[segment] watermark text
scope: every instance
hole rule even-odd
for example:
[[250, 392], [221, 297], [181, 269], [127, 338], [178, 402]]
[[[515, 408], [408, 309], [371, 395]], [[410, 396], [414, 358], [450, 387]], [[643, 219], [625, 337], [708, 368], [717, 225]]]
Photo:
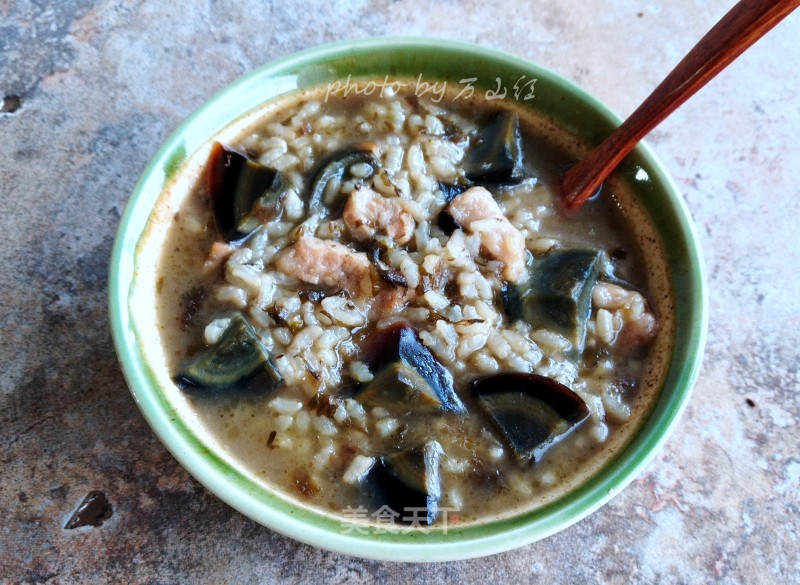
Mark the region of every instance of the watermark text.
[[326, 102], [332, 97], [364, 96], [369, 97], [388, 98], [397, 95], [401, 90], [410, 91], [418, 98], [425, 97], [435, 104], [441, 102], [449, 95], [451, 101], [465, 100], [473, 97], [478, 87], [487, 87], [484, 94], [487, 101], [512, 98], [518, 101], [527, 101], [536, 98], [535, 85], [538, 79], [522, 75], [515, 79], [509, 80], [497, 77], [488, 84], [481, 83], [478, 77], [465, 77], [455, 83], [444, 80], [426, 80], [420, 73], [414, 81], [393, 79], [386, 75], [383, 79], [361, 80], [354, 80], [350, 74], [344, 79], [327, 83], [324, 101]]

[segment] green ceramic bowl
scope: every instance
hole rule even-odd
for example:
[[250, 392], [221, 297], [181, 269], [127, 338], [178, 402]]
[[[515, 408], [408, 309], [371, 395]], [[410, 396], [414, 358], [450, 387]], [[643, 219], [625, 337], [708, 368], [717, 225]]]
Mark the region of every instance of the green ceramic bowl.
[[180, 176], [186, 160], [224, 128], [267, 101], [299, 88], [359, 76], [459, 81], [470, 76], [478, 88], [494, 89], [498, 82], [512, 94], [515, 84], [536, 78], [535, 97], [528, 104], [595, 145], [620, 123], [620, 119], [595, 99], [571, 83], [528, 61], [478, 46], [430, 39], [375, 38], [318, 47], [280, 59], [247, 75], [225, 88], [189, 117], [160, 148], [142, 176], [126, 206], [113, 251], [109, 284], [111, 324], [117, 352], [134, 398], [157, 435], [189, 472], [220, 498], [249, 517], [281, 533], [316, 546], [352, 555], [388, 560], [417, 561], [451, 560], [493, 554], [547, 537], [588, 515], [613, 497], [645, 467], [673, 429], [688, 400], [700, 365], [706, 332], [707, 308], [703, 262], [689, 215], [675, 185], [650, 149], [640, 144], [618, 171], [631, 176], [644, 171], [647, 179], [637, 186], [637, 197], [654, 222], [666, 250], [675, 303], [675, 341], [660, 396], [633, 438], [609, 463], [587, 481], [547, 506], [494, 522], [421, 533], [384, 533], [347, 529], [339, 519], [317, 512], [270, 490], [249, 477], [220, 448], [216, 450], [192, 412], [168, 378], [154, 326], [154, 272], [156, 253], [142, 244], [155, 205], [166, 185], [193, 178]]

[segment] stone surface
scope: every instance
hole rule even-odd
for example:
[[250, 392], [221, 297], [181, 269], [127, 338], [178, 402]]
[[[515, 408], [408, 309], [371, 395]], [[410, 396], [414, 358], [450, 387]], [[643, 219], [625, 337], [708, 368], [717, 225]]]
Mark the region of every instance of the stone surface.
[[[800, 210], [800, 75], [800, 13], [788, 19], [648, 137], [679, 185], [698, 226], [709, 272], [711, 319], [707, 353], [695, 394], [676, 432], [638, 481], [594, 515], [547, 540], [493, 557], [427, 566], [367, 562], [317, 550], [274, 533], [230, 509], [191, 478], [153, 435], [128, 393], [114, 354], [107, 322], [106, 287], [108, 257], [122, 208], [147, 160], [178, 122], [222, 86], [264, 62], [318, 43], [366, 35], [411, 34], [463, 39], [522, 55], [575, 80], [621, 114], [628, 114], [691, 45], [733, 4], [733, 0], [676, 0], [672, 2], [603, 0], [583, 4], [542, 0], [499, 3], [350, 0], [346, 2], [78, 1], [0, 0], [0, 222], [4, 244], [0, 257], [0, 455], [2, 459], [0, 553], [0, 583], [44, 583], [455, 582], [763, 583], [800, 581], [798, 530], [800, 491], [800, 357], [800, 252], [797, 217]], [[106, 493], [114, 512], [101, 526], [64, 530], [70, 516], [92, 489]]]

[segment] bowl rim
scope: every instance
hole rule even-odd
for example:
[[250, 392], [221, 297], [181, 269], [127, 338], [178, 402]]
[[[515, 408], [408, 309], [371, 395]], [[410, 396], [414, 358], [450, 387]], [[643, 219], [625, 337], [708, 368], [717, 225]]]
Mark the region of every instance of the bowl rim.
[[680, 349], [680, 366], [671, 385], [676, 389], [665, 400], [658, 398], [658, 412], [651, 412], [646, 423], [632, 436], [628, 445], [602, 469], [576, 489], [540, 509], [509, 518], [445, 532], [366, 534], [346, 532], [342, 524], [281, 496], [259, 493], [266, 491], [226, 463], [218, 454], [211, 452], [169, 408], [140, 349], [134, 311], [128, 303], [134, 282], [136, 248], [144, 230], [151, 207], [172, 172], [186, 159], [187, 138], [209, 140], [202, 122], [207, 115], [229, 116], [220, 127], [224, 127], [246, 111], [225, 111], [225, 100], [256, 83], [269, 82], [306, 67], [329, 63], [338, 58], [380, 55], [390, 58], [404, 52], [435, 50], [461, 60], [474, 59], [530, 73], [574, 97], [610, 125], [619, 125], [622, 119], [583, 89], [549, 70], [523, 58], [470, 43], [422, 37], [374, 37], [322, 45], [294, 53], [260, 67], [229, 84], [200, 106], [166, 139], [143, 172], [126, 205], [113, 247], [109, 276], [109, 310], [113, 340], [123, 373], [134, 399], [156, 435], [193, 477], [225, 502], [257, 522], [297, 540], [331, 551], [360, 557], [394, 561], [439, 561], [463, 559], [497, 553], [539, 540], [564, 529], [595, 511], [630, 483], [653, 458], [673, 430], [687, 404], [700, 369], [709, 321], [705, 268], [696, 232], [686, 205], [668, 172], [646, 143], [639, 143], [632, 156], [645, 163], [652, 180], [664, 194], [673, 236], [679, 238], [686, 265], [681, 281], [689, 296], [685, 299], [688, 324]]

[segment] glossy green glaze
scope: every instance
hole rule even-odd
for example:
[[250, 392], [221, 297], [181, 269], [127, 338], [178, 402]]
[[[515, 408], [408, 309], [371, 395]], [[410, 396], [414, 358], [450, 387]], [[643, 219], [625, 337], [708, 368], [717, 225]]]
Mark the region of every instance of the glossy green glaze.
[[492, 554], [538, 540], [563, 529], [599, 508], [633, 479], [652, 458], [675, 425], [688, 401], [699, 368], [707, 327], [707, 305], [703, 262], [688, 212], [673, 182], [649, 148], [640, 144], [618, 169], [627, 178], [644, 168], [650, 180], [636, 185], [644, 208], [651, 215], [666, 246], [676, 300], [676, 344], [660, 398], [636, 436], [621, 453], [587, 483], [545, 507], [507, 519], [463, 528], [452, 525], [427, 532], [375, 533], [349, 529], [339, 519], [319, 513], [267, 489], [236, 468], [223, 454], [214, 451], [197, 429], [179, 416], [143, 354], [140, 316], [135, 306], [137, 248], [151, 212], [164, 186], [187, 158], [233, 120], [271, 99], [302, 87], [362, 76], [462, 82], [466, 78], [475, 78], [474, 86], [489, 91], [504, 86], [512, 99], [515, 83], [522, 99], [531, 89], [530, 79], [535, 79], [532, 106], [595, 145], [620, 123], [620, 119], [587, 93], [554, 74], [519, 58], [473, 45], [429, 39], [377, 38], [321, 46], [289, 56], [249, 73], [220, 92], [188, 118], [159, 149], [134, 190], [121, 221], [111, 260], [109, 290], [111, 323], [117, 352], [130, 388], [145, 417], [166, 446], [193, 475], [223, 500], [253, 519], [291, 537], [327, 549], [362, 557], [407, 561], [440, 561]]

